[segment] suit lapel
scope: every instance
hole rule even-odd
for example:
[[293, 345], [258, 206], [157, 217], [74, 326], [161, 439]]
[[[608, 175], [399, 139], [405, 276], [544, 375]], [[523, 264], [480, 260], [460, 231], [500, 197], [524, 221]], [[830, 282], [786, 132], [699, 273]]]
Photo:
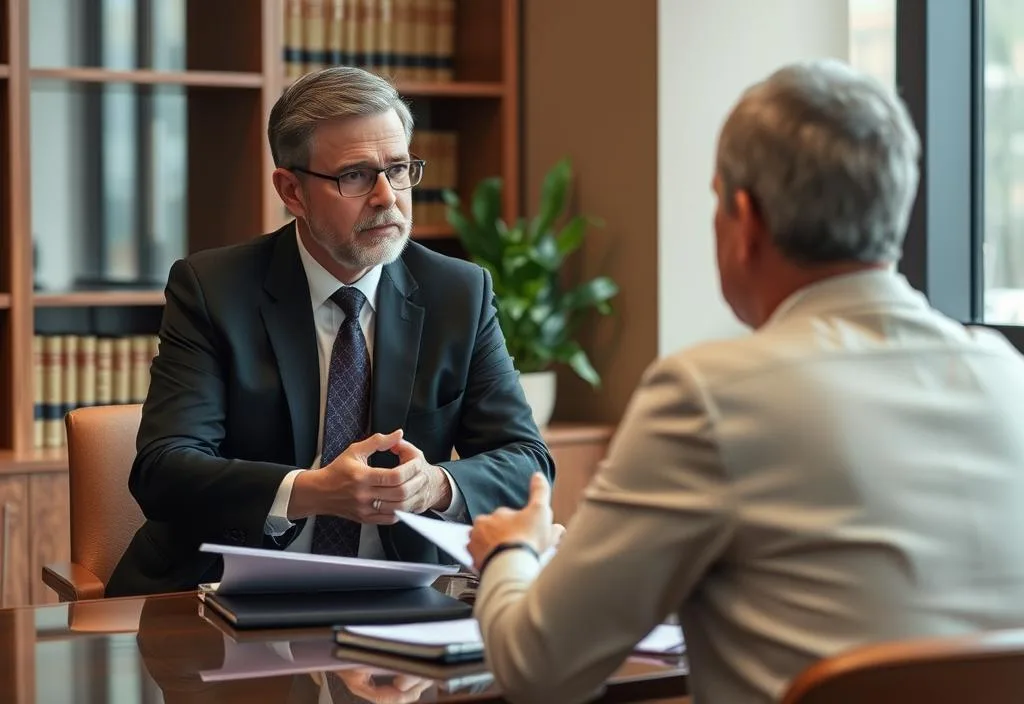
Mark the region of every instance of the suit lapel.
[[423, 308], [411, 302], [408, 297], [416, 290], [417, 285], [402, 260], [398, 260], [384, 267], [379, 285], [374, 338], [371, 432], [387, 433], [404, 426], [412, 394], [423, 323]]
[[319, 363], [316, 345], [316, 336], [308, 284], [299, 256], [294, 223], [279, 235], [264, 287], [268, 295], [261, 306], [261, 312], [271, 346], [275, 354], [291, 420], [296, 465], [309, 466], [316, 454], [316, 441], [318, 428], [319, 388]]

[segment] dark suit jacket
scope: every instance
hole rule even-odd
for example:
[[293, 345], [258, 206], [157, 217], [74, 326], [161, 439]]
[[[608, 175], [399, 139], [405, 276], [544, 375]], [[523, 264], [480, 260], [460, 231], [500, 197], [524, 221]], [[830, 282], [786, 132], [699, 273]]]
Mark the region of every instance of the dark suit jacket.
[[[291, 469], [310, 466], [318, 450], [319, 367], [309, 290], [292, 225], [242, 245], [201, 252], [175, 263], [169, 274], [159, 353], [153, 365], [129, 486], [147, 519], [130, 544], [107, 585], [107, 596], [183, 590], [220, 578], [222, 560], [197, 549], [204, 542], [270, 548], [285, 546], [299, 532], [300, 524], [277, 542], [264, 536], [264, 523], [282, 479]], [[446, 467], [461, 491], [471, 517], [504, 506], [519, 507], [526, 502], [530, 473], [541, 470], [553, 479], [554, 465], [531, 415], [497, 321], [489, 273], [471, 263], [443, 256], [411, 242], [400, 259], [384, 268], [378, 290], [373, 364], [371, 432], [388, 432], [400, 427], [431, 463]], [[439, 562], [438, 550], [403, 524], [380, 527], [381, 541], [389, 559], [423, 562]], [[379, 452], [373, 465], [395, 466], [395, 455]], [[464, 460], [450, 461], [453, 446]]]

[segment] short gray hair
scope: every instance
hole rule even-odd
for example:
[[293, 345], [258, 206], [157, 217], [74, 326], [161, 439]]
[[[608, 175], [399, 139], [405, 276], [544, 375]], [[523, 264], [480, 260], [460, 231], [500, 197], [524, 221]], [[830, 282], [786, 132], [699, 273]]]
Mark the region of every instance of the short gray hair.
[[723, 126], [719, 141], [716, 167], [728, 208], [734, 207], [732, 197], [738, 189], [748, 191], [777, 247], [787, 258], [802, 263], [820, 263], [844, 261], [889, 262], [898, 261], [919, 178], [920, 140], [904, 104], [877, 81], [836, 60], [817, 60], [786, 66], [746, 91]]
[[377, 115], [393, 110], [397, 113], [403, 125], [407, 142], [412, 140], [413, 120], [410, 110], [393, 85], [383, 78], [359, 68], [340, 66], [325, 69], [302, 76], [287, 88], [273, 106], [268, 123], [268, 138], [275, 165], [279, 167], [309, 167], [310, 143], [317, 126], [323, 122], [350, 117]]

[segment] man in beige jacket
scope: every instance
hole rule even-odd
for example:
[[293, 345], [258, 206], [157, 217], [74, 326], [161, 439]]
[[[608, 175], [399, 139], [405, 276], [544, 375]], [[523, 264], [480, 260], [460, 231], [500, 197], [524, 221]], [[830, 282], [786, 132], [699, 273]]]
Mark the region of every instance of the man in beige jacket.
[[792, 678], [816, 660], [867, 642], [921, 635], [955, 634], [1024, 624], [1024, 361], [998, 333], [966, 327], [940, 314], [895, 271], [918, 180], [919, 139], [903, 105], [888, 89], [835, 61], [818, 61], [785, 67], [743, 94], [721, 131], [714, 182], [716, 247], [722, 291], [736, 315], [756, 331], [744, 339], [705, 344], [658, 361], [646, 372], [605, 459], [551, 562], [542, 571], [533, 552], [546, 549], [552, 537], [545, 480], [535, 476], [533, 501], [523, 512], [502, 511], [476, 520], [469, 545], [483, 577], [476, 607], [493, 673], [513, 701], [572, 703], [589, 697], [651, 628], [675, 611], [684, 626], [695, 702], [738, 704], [775, 701]]

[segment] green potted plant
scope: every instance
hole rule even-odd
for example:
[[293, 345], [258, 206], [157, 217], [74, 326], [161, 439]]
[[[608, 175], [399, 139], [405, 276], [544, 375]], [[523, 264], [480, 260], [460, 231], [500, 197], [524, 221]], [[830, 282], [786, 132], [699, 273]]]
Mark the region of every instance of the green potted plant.
[[543, 181], [538, 212], [529, 220], [522, 217], [511, 226], [502, 219], [502, 180], [496, 177], [482, 180], [474, 192], [468, 213], [463, 213], [458, 195], [448, 190], [443, 192], [448, 222], [453, 226], [472, 261], [487, 269], [492, 276], [499, 323], [538, 425], [544, 427], [550, 419], [555, 399], [555, 378], [553, 364], [566, 364], [582, 379], [597, 388], [601, 379], [576, 338], [579, 327], [591, 310], [607, 316], [612, 310], [609, 301], [618, 293], [618, 287], [609, 277], [601, 276], [570, 286], [564, 280], [562, 269], [565, 259], [582, 245], [588, 227], [599, 223], [583, 215], [576, 215], [565, 221], [566, 204], [572, 177], [571, 163], [564, 158], [552, 167]]

